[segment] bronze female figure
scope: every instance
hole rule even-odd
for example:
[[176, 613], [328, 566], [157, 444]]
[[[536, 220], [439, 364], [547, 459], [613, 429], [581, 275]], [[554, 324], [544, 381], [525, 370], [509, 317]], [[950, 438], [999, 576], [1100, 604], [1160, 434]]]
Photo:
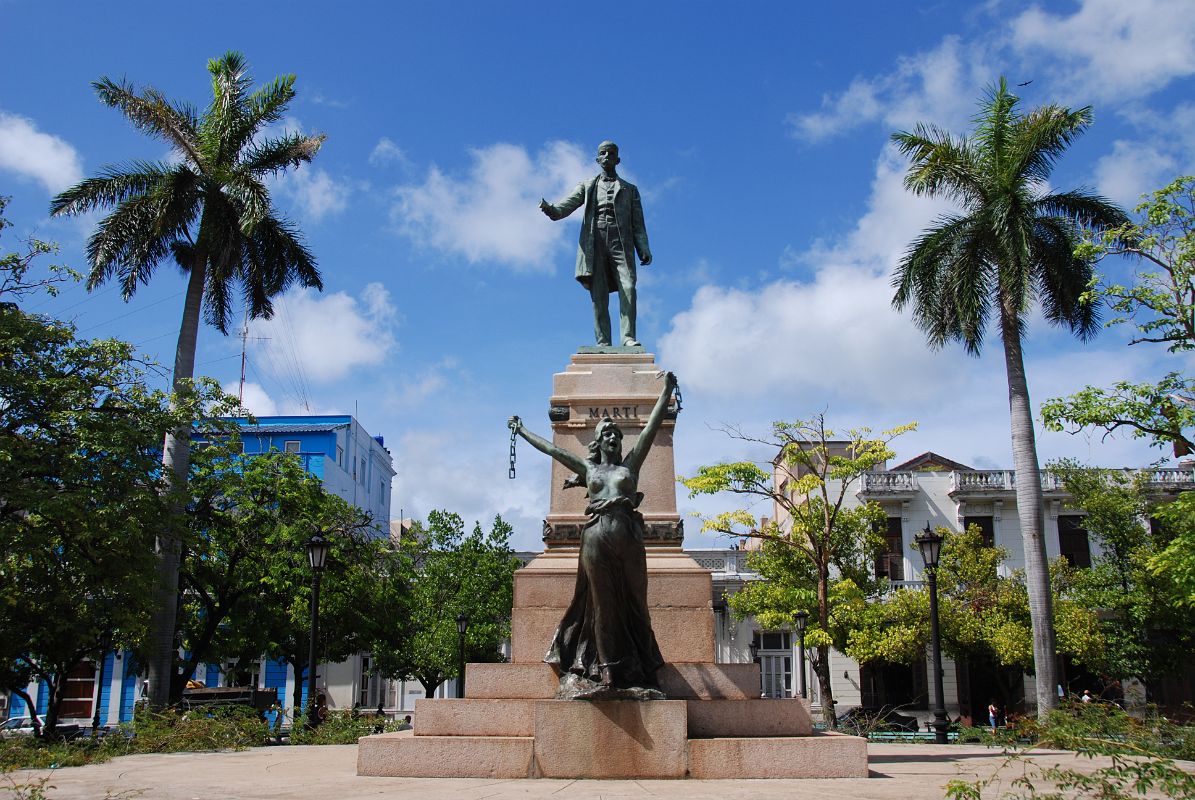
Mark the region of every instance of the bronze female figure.
[[587, 490], [589, 521], [583, 530], [575, 591], [544, 661], [553, 665], [562, 680], [558, 696], [582, 699], [661, 699], [654, 672], [664, 663], [652, 631], [647, 602], [647, 577], [642, 515], [636, 510], [643, 496], [637, 489], [640, 470], [666, 412], [669, 400], [677, 384], [674, 374], [666, 372], [663, 389], [637, 441], [625, 458], [622, 453], [622, 432], [609, 417], [598, 423], [587, 460], [561, 449], [524, 428], [519, 417], [511, 417], [509, 427], [536, 448], [575, 472]]

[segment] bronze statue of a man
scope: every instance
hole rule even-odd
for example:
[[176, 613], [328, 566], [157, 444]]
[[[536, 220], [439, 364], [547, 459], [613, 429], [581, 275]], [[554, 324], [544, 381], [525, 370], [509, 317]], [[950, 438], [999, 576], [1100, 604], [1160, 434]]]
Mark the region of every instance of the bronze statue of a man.
[[541, 198], [540, 209], [552, 220], [564, 219], [583, 204], [584, 208], [576, 265], [575, 277], [590, 293], [593, 305], [596, 343], [600, 346], [611, 346], [611, 327], [609, 309], [609, 295], [617, 291], [619, 298], [621, 344], [625, 347], [640, 347], [636, 337], [636, 252], [642, 265], [647, 266], [652, 261], [638, 187], [617, 176], [616, 165], [620, 162], [617, 144], [605, 140], [599, 146], [596, 161], [602, 168], [602, 174], [579, 184], [569, 196], [554, 205]]

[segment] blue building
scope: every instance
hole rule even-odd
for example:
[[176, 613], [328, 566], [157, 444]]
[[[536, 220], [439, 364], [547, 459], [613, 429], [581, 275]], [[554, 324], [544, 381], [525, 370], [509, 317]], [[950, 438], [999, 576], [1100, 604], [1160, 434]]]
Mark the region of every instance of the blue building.
[[[277, 450], [297, 454], [307, 472], [320, 479], [325, 489], [371, 514], [378, 537], [390, 536], [391, 485], [395, 472], [390, 452], [385, 448], [383, 436], [371, 436], [352, 415], [258, 416], [252, 424], [246, 418], [237, 418], [245, 453], [252, 455]], [[114, 725], [131, 719], [134, 705], [141, 694], [142, 677], [134, 659], [127, 653], [107, 653], [101, 671], [98, 664], [86, 661], [68, 679], [61, 723], [90, 725], [98, 704], [101, 725]], [[263, 658], [250, 664], [202, 664], [192, 677], [208, 686], [248, 685], [277, 690], [280, 704], [289, 706], [296, 678], [288, 664]], [[328, 692], [332, 707], [349, 707], [359, 696], [357, 684], [368, 665], [367, 657], [357, 656], [343, 665], [321, 665], [317, 671], [317, 684]], [[46, 712], [47, 690], [44, 684], [31, 684], [27, 689], [36, 702], [39, 716]], [[7, 716], [13, 717], [28, 716], [24, 701], [12, 696]], [[342, 686], [343, 676], [349, 677], [350, 686]], [[296, 676], [305, 687], [306, 675]]]

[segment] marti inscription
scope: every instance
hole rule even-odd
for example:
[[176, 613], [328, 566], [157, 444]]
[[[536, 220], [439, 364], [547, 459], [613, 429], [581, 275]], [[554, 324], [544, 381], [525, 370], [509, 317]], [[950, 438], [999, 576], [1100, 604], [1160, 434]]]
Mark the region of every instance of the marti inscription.
[[588, 407], [588, 419], [599, 421], [604, 418], [619, 419], [639, 419], [638, 406], [625, 406], [621, 407]]

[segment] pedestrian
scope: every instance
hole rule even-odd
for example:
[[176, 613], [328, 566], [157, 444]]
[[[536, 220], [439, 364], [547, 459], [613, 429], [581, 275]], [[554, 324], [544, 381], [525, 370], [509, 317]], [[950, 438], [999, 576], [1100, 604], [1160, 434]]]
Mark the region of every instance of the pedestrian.
[[412, 721], [412, 716], [408, 714], [404, 717], [403, 721], [399, 723], [398, 728], [399, 731], [407, 730], [411, 730], [413, 728]]
[[1081, 702], [1085, 704], [1090, 703], [1094, 700], [1089, 689], [1084, 689], [1081, 699]]
[[996, 731], [1001, 709], [997, 703], [995, 698], [991, 698], [988, 708], [989, 721], [993, 734]]

